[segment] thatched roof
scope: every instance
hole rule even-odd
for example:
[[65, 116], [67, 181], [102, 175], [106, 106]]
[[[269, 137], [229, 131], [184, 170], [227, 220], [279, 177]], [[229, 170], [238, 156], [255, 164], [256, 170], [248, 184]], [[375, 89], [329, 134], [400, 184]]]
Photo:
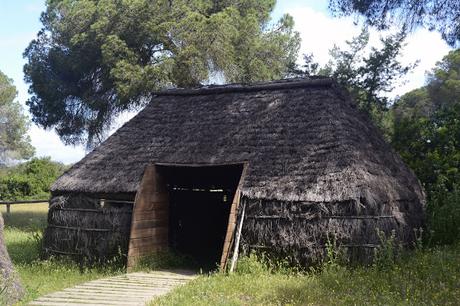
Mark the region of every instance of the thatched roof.
[[133, 192], [137, 190], [145, 168], [149, 163], [208, 164], [218, 164], [247, 162], [248, 166], [242, 189], [243, 195], [253, 198], [321, 202], [351, 200], [364, 200], [368, 203], [386, 203], [401, 200], [413, 200], [423, 204], [423, 192], [415, 176], [384, 140], [381, 134], [366, 115], [358, 110], [355, 104], [335, 82], [329, 79], [299, 79], [249, 85], [235, 85], [217, 86], [188, 90], [171, 90], [155, 94], [149, 104], [136, 116], [58, 179], [52, 187], [53, 192], [80, 192], [103, 193]]

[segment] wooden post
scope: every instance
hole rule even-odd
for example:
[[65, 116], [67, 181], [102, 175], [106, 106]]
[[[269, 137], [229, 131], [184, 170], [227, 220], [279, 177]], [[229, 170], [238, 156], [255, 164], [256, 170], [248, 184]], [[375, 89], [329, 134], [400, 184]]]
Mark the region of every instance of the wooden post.
[[7, 214], [10, 214], [10, 205], [12, 204], [6, 204], [7, 212]]
[[246, 162], [243, 166], [242, 173], [232, 202], [227, 228], [221, 259], [220, 266], [220, 270], [223, 271], [226, 269], [228, 258], [232, 245], [235, 232], [237, 213], [241, 197], [241, 189], [246, 173], [247, 166]]
[[236, 263], [238, 258], [239, 250], [240, 239], [242, 230], [242, 226], [244, 221], [245, 211], [245, 207], [246, 203], [247, 202], [243, 201], [243, 204], [241, 217], [239, 221], [238, 227], [236, 235], [236, 239], [232, 257], [230, 268], [229, 272], [233, 272]]

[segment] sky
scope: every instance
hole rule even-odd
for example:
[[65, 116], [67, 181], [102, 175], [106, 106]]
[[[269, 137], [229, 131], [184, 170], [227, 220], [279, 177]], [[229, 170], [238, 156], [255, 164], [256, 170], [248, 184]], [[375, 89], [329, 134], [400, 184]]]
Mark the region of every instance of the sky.
[[[317, 62], [324, 65], [328, 60], [328, 50], [335, 45], [343, 46], [345, 41], [359, 34], [361, 28], [355, 25], [354, 18], [333, 18], [327, 10], [327, 0], [278, 0], [275, 9], [272, 14], [274, 21], [286, 13], [294, 17], [295, 28], [300, 34], [302, 40], [301, 49], [299, 53], [299, 62], [303, 53], [312, 53]], [[45, 0], [0, 0], [0, 70], [12, 79], [18, 91], [17, 99], [24, 105], [24, 111], [28, 114], [25, 102], [28, 98], [28, 85], [24, 83], [22, 69], [25, 62], [22, 55], [29, 42], [34, 39], [41, 26], [39, 19], [41, 13], [45, 7]], [[401, 61], [406, 64], [420, 61], [417, 67], [407, 77], [405, 83], [397, 87], [390, 95], [394, 97], [424, 85], [426, 73], [451, 50], [437, 32], [430, 32], [425, 29], [419, 29], [408, 36]], [[49, 156], [54, 160], [69, 164], [80, 160], [86, 153], [82, 146], [65, 146], [53, 130], [46, 131], [39, 127], [32, 124], [29, 133], [33, 145], [36, 149], [36, 156]], [[379, 33], [371, 29], [371, 43], [378, 44]], [[124, 114], [117, 121], [116, 126], [119, 126], [134, 114]]]

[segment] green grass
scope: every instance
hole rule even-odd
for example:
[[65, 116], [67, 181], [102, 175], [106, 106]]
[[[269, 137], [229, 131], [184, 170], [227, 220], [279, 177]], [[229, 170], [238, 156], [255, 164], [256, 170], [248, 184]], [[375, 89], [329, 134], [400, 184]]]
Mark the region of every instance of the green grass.
[[42, 295], [76, 285], [83, 282], [120, 273], [122, 272], [115, 268], [106, 267], [87, 269], [81, 270], [78, 265], [72, 262], [60, 259], [40, 260], [40, 242], [41, 234], [46, 225], [47, 211], [48, 211], [47, 204], [31, 204], [29, 205], [20, 205], [12, 206], [10, 215], [5, 214], [5, 208], [2, 211], [5, 222], [5, 230], [4, 232], [6, 245], [16, 270], [26, 291], [26, 295], [21, 303], [25, 304], [30, 301]]
[[21, 204], [11, 205], [11, 213], [9, 214], [6, 213], [6, 205], [0, 205], [0, 211], [4, 219], [5, 227], [8, 228], [16, 228], [25, 231], [32, 231], [41, 229], [45, 228], [47, 221], [48, 203], [38, 203], [36, 204]]
[[271, 271], [252, 259], [244, 259], [240, 264], [240, 272], [228, 275], [218, 273], [208, 276], [202, 276], [197, 279], [165, 296], [152, 301], [151, 305], [458, 305], [460, 301], [460, 244], [452, 246], [412, 252], [394, 264], [381, 269], [374, 267], [359, 267], [354, 269], [337, 266], [325, 266], [321, 271], [302, 273], [283, 270], [276, 272]]
[[[279, 269], [265, 266], [253, 258], [244, 258], [239, 261], [238, 271], [230, 275], [217, 273], [203, 276], [161, 298], [152, 301], [151, 305], [382, 305], [458, 305], [460, 300], [460, 242], [454, 245], [414, 251], [406, 254], [394, 264], [389, 264], [382, 267], [368, 267], [346, 268], [335, 265], [327, 265], [320, 271], [313, 271], [302, 273], [283, 268]], [[87, 281], [120, 273], [117, 269], [108, 267], [80, 270], [77, 264], [57, 259], [41, 260], [39, 256], [40, 233], [46, 224], [47, 204], [13, 206], [11, 215], [5, 216], [5, 240], [16, 269], [26, 290], [26, 295], [22, 303], [25, 303], [47, 293], [63, 289]], [[158, 264], [158, 259], [153, 263]]]

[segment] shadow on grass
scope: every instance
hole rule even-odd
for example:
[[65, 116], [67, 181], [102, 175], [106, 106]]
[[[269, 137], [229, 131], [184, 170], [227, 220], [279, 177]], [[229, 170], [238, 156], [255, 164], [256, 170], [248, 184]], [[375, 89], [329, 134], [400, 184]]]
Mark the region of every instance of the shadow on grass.
[[12, 212], [9, 214], [3, 213], [4, 222], [5, 224], [5, 228], [15, 228], [20, 230], [29, 232], [34, 231], [41, 230], [45, 228], [47, 224], [47, 211], [29, 212], [31, 211], [18, 211], [16, 212]]
[[41, 243], [38, 237], [36, 238], [32, 233], [28, 234], [24, 239], [19, 239], [12, 241], [7, 241], [7, 246], [9, 254], [14, 264], [18, 264], [22, 265], [25, 264], [29, 264], [36, 260], [40, 259]]

